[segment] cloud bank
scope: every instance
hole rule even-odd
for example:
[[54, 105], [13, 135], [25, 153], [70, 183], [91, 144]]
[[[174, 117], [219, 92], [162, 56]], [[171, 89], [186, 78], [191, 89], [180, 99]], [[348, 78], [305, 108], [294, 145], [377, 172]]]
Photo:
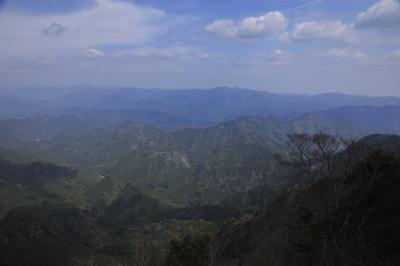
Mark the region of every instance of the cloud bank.
[[375, 29], [386, 30], [395, 29], [400, 30], [400, 2], [397, 0], [381, 0], [374, 4], [365, 11], [359, 14], [357, 17], [355, 25], [360, 28], [365, 28], [369, 29], [370, 28]]
[[[70, 13], [42, 15], [19, 13], [6, 10], [0, 11], [0, 40], [0, 56], [22, 56], [26, 57], [41, 56], [61, 56], [85, 49], [92, 49], [103, 46], [120, 45], [138, 45], [146, 43], [159, 36], [168, 27], [168, 18], [164, 12], [153, 8], [138, 6], [131, 2], [124, 1], [96, 0], [95, 5], [85, 9], [81, 9]], [[58, 38], [49, 39], [48, 36], [54, 36]]]
[[142, 87], [193, 87], [238, 86], [295, 92], [300, 89], [306, 92], [330, 90], [349, 91], [359, 93], [378, 87], [383, 91], [399, 93], [400, 75], [400, 0], [376, 0], [367, 5], [371, 1], [355, 1], [350, 5], [345, 1], [301, 1], [295, 4], [290, 1], [235, 1], [232, 8], [212, 9], [233, 4], [227, 0], [221, 0], [211, 5], [198, 0], [191, 11], [188, 4], [184, 9], [180, 0], [169, 2], [140, 0], [140, 6], [138, 0], [83, 0], [72, 0], [41, 0], [34, 7], [30, 4], [24, 8], [15, 8], [19, 1], [5, 0], [12, 4], [0, 8], [0, 78], [3, 84], [21, 86], [36, 84], [103, 84]]
[[245, 39], [253, 39], [270, 37], [280, 32], [286, 28], [288, 24], [287, 20], [282, 13], [278, 11], [269, 12], [261, 16], [255, 17], [248, 17], [239, 22], [235, 22], [234, 20], [230, 19], [226, 19], [216, 20], [205, 27], [205, 30], [210, 33], [218, 36], [230, 38]]

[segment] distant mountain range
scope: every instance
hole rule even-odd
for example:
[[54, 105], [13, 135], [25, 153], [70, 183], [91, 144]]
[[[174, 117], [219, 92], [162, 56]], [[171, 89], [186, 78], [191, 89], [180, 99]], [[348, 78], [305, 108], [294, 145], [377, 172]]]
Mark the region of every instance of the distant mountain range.
[[[186, 204], [195, 202], [214, 203], [230, 200], [238, 195], [244, 197], [263, 182], [277, 184], [288, 183], [273, 159], [274, 154], [286, 150], [286, 134], [296, 132], [315, 133], [321, 131], [349, 138], [360, 138], [374, 133], [400, 134], [400, 98], [355, 96], [339, 94], [324, 94], [315, 96], [270, 94], [266, 92], [229, 88], [217, 88], [208, 90], [91, 89], [49, 99], [28, 102], [12, 97], [3, 98], [6, 104], [2, 105], [2, 117], [6, 118], [7, 110], [12, 118], [0, 120], [0, 158], [18, 163], [48, 162], [77, 170], [77, 176], [73, 179], [57, 179], [45, 188], [52, 193], [83, 205], [89, 202], [112, 202], [126, 184], [131, 183], [153, 191], [177, 204]], [[2, 185], [11, 192], [18, 185], [25, 185], [21, 183]], [[9, 178], [2, 179], [9, 182]]]
[[[15, 102], [17, 98], [13, 96], [15, 104], [10, 103], [9, 96], [0, 97], [1, 109], [1, 118], [11, 118], [36, 115], [37, 114], [49, 114], [69, 112], [89, 112], [90, 115], [132, 118], [155, 125], [160, 124], [164, 127], [171, 125], [171, 127], [181, 127], [202, 126], [212, 123], [227, 121], [240, 116], [265, 116], [272, 115], [277, 117], [294, 118], [302, 114], [320, 110], [324, 110], [346, 106], [375, 106], [400, 105], [400, 97], [377, 97], [359, 96], [334, 93], [330, 93], [313, 96], [289, 94], [277, 94], [246, 89], [220, 87], [206, 90], [192, 89], [180, 90], [123, 88], [109, 89], [92, 88], [80, 90], [74, 89], [72, 93], [66, 94], [65, 89], [58, 95], [54, 93], [49, 98], [37, 97], [27, 97], [19, 102]], [[113, 115], [105, 114], [105, 111], [113, 111]], [[16, 95], [21, 96], [21, 91]]]
[[369, 106], [345, 107], [307, 113], [294, 119], [254, 116], [244, 116], [228, 121], [197, 128], [172, 129], [159, 122], [170, 117], [155, 113], [160, 120], [154, 120], [153, 124], [169, 129], [166, 130], [142, 123], [128, 121], [124, 119], [138, 117], [143, 118], [153, 112], [121, 111], [81, 111], [58, 115], [0, 121], [0, 156], [9, 159], [16, 158], [10, 151], [22, 154], [36, 160], [47, 161], [74, 168], [84, 175], [84, 180], [77, 178], [77, 181], [89, 186], [96, 184], [92, 189], [100, 192], [88, 194], [97, 195], [115, 192], [105, 192], [127, 182], [132, 182], [161, 191], [178, 202], [201, 200], [205, 202], [218, 202], [241, 191], [250, 191], [268, 174], [273, 178], [274, 161], [272, 155], [286, 148], [286, 135], [293, 132], [315, 133], [322, 131], [347, 138], [356, 138], [377, 133], [400, 134], [400, 105], [376, 107]]
[[292, 124], [292, 131], [313, 133], [321, 131], [349, 137], [349, 136], [356, 137], [377, 133], [400, 134], [400, 105], [391, 105], [378, 107], [368, 106], [346, 106], [333, 109], [323, 110], [305, 114], [294, 120]]
[[[400, 136], [400, 98], [355, 96], [341, 94], [303, 95], [282, 95], [244, 89], [224, 88], [197, 90], [91, 89], [69, 93], [55, 93], [45, 97], [38, 95], [30, 99], [11, 96], [0, 97], [0, 265], [132, 265], [156, 254], [161, 260], [142, 265], [160, 265], [168, 257], [169, 265], [207, 265], [193, 262], [191, 256], [198, 257], [199, 246], [205, 248], [204, 258], [214, 253], [221, 265], [266, 265], [289, 261], [289, 265], [318, 265], [322, 259], [331, 261], [328, 265], [346, 265], [336, 261], [344, 251], [335, 244], [344, 243], [343, 247], [351, 256], [359, 246], [340, 242], [349, 220], [357, 229], [347, 231], [369, 238], [376, 247], [385, 247], [386, 239], [398, 244], [395, 232], [399, 218], [393, 215], [398, 208]], [[304, 145], [311, 171], [307, 172], [293, 150], [289, 149], [287, 133], [308, 133]], [[359, 139], [348, 146], [333, 136], [311, 135], [320, 131], [348, 139]], [[337, 215], [336, 210], [348, 210], [349, 216]], [[378, 242], [372, 233], [385, 233]], [[333, 169], [326, 176], [320, 169]], [[381, 221], [365, 219], [370, 214]], [[194, 233], [200, 234], [194, 238], [186, 237]], [[371, 254], [360, 248], [360, 254]], [[327, 139], [327, 146], [320, 140]]]

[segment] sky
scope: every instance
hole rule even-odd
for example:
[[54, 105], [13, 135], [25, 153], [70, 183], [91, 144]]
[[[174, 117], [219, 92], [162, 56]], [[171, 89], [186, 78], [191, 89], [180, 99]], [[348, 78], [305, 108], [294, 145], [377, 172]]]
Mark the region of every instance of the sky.
[[248, 88], [280, 93], [313, 94], [331, 92], [371, 95], [391, 95], [400, 96], [400, 0], [56, 0], [0, 0], [0, 89], [36, 86], [64, 87], [81, 85], [110, 86], [114, 87], [125, 86], [144, 88], [209, 88], [223, 86]]

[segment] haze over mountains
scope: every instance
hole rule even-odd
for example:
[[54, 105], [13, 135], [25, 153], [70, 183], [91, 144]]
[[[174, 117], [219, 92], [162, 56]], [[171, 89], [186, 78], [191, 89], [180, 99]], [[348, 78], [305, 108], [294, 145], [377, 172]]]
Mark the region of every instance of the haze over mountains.
[[[168, 128], [200, 127], [237, 118], [241, 116], [273, 116], [280, 119], [299, 119], [303, 114], [326, 110], [320, 114], [326, 120], [340, 120], [340, 113], [348, 112], [356, 120], [355, 115], [362, 116], [362, 112], [367, 112], [362, 121], [344, 121], [342, 123], [355, 122], [364, 124], [358, 126], [374, 132], [374, 126], [368, 125], [368, 119], [379, 120], [379, 115], [388, 117], [388, 112], [396, 112], [396, 105], [400, 105], [400, 97], [376, 97], [360, 96], [332, 93], [312, 96], [285, 94], [276, 94], [246, 89], [230, 88], [218, 88], [206, 90], [192, 90], [136, 89], [130, 88], [108, 89], [99, 89], [91, 88], [73, 92], [69, 94], [63, 92], [61, 96], [37, 100], [22, 99], [15, 96], [4, 96], [0, 97], [2, 111], [0, 116], [4, 119], [30, 117], [37, 115], [68, 114], [73, 114], [89, 118], [95, 118], [117, 123], [125, 121], [133, 121], [152, 125], [157, 127]], [[329, 110], [347, 106], [347, 110]], [[390, 105], [394, 106], [391, 108], [377, 108]], [[357, 110], [351, 107], [362, 107]], [[375, 113], [374, 117], [368, 114]], [[390, 129], [385, 128], [384, 132]]]
[[[19, 163], [31, 163], [35, 161], [50, 162], [78, 170], [77, 178], [67, 182], [72, 189], [65, 189], [66, 184], [58, 181], [55, 190], [73, 194], [72, 198], [86, 204], [91, 201], [110, 201], [126, 183], [133, 182], [138, 185], [153, 189], [179, 204], [198, 201], [215, 204], [232, 200], [236, 193], [249, 192], [260, 184], [265, 178], [274, 179], [276, 165], [273, 159], [274, 154], [286, 149], [286, 135], [294, 132], [312, 134], [323, 132], [349, 139], [356, 139], [372, 134], [400, 134], [400, 97], [373, 97], [338, 94], [323, 94], [314, 96], [296, 95], [283, 95], [245, 89], [229, 88], [218, 88], [207, 90], [175, 90], [119, 89], [95, 89], [91, 88], [56, 97], [31, 101], [26, 106], [23, 100], [12, 100], [3, 98], [7, 103], [2, 114], [6, 119], [0, 121], [0, 151], [3, 158]], [[278, 183], [288, 181], [283, 178]], [[101, 193], [97, 190], [103, 186]], [[92, 189], [99, 193], [91, 193]]]
[[[216, 203], [227, 200], [235, 194], [255, 188], [274, 169], [273, 154], [285, 149], [286, 135], [294, 132], [312, 134], [323, 132], [353, 140], [372, 134], [400, 134], [400, 97], [367, 97], [332, 93], [313, 96], [279, 94], [236, 88], [218, 88], [206, 90], [175, 90], [118, 88], [114, 89], [100, 89], [90, 88], [60, 95], [29, 101], [12, 96], [3, 97], [4, 104], [0, 126], [0, 150], [4, 159], [26, 163], [41, 161], [54, 163], [79, 170], [77, 181], [75, 192], [87, 194], [86, 185], [93, 189], [103, 182], [108, 182], [111, 191], [132, 181], [142, 186], [155, 188], [173, 200], [184, 203], [196, 201]], [[88, 201], [85, 195], [78, 200]]]
[[[283, 95], [245, 89], [229, 88], [197, 90], [97, 89], [93, 88], [59, 96], [29, 100], [12, 96], [2, 97], [0, 131], [0, 265], [108, 265], [187, 265], [188, 261], [195, 261], [195, 265], [210, 265], [210, 260], [218, 261], [219, 265], [263, 265], [274, 262], [276, 257], [289, 259], [293, 246], [314, 245], [309, 252], [302, 249], [294, 253], [293, 262], [305, 256], [303, 265], [313, 265], [321, 252], [329, 252], [319, 246], [326, 233], [334, 242], [341, 237], [337, 230], [321, 225], [327, 219], [332, 221], [331, 226], [343, 226], [335, 208], [347, 208], [330, 189], [340, 185], [342, 200], [357, 204], [346, 198], [349, 192], [343, 187], [345, 183], [356, 190], [366, 184], [363, 180], [354, 181], [351, 172], [364, 173], [374, 181], [373, 174], [363, 160], [371, 156], [381, 163], [392, 162], [380, 170], [389, 179], [380, 183], [391, 197], [395, 194], [398, 156], [400, 148], [400, 98], [356, 96], [340, 94], [302, 95]], [[307, 143], [303, 147], [313, 147], [309, 174], [295, 161], [284, 161], [294, 154], [287, 137], [294, 133]], [[285, 224], [291, 224], [306, 235], [309, 229], [314, 233], [304, 242], [297, 239], [296, 232], [285, 229]], [[316, 170], [327, 164], [318, 160], [320, 150], [324, 156], [329, 153], [329, 178]], [[362, 218], [355, 209], [351, 209], [355, 223]], [[381, 194], [368, 186], [366, 191], [379, 198]], [[277, 254], [272, 257], [261, 255], [265, 250]], [[143, 256], [149, 261], [143, 264], [137, 264]], [[390, 155], [375, 154], [377, 148]], [[268, 234], [267, 238], [259, 239], [257, 234]], [[274, 242], [286, 248], [276, 250]], [[368, 200], [368, 196], [361, 194], [359, 200]], [[389, 200], [396, 207], [395, 200]]]

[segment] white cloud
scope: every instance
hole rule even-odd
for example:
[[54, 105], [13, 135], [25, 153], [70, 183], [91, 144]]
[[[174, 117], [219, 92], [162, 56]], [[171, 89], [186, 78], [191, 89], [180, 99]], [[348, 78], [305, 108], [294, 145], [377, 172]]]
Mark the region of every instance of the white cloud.
[[292, 52], [280, 50], [276, 50], [271, 53], [268, 53], [267, 56], [268, 59], [276, 61], [277, 60], [289, 59], [293, 57], [295, 55]]
[[290, 34], [289, 32], [286, 32], [282, 33], [279, 37], [279, 41], [283, 43], [287, 43], [290, 42]]
[[336, 48], [330, 50], [326, 52], [321, 53], [321, 56], [332, 59], [337, 60], [351, 60], [356, 61], [356, 62], [365, 64], [370, 62], [370, 60], [369, 56], [365, 53], [354, 49], [342, 48]]
[[180, 54], [181, 56], [181, 51], [180, 51], [173, 49], [165, 49], [145, 48], [141, 48], [132, 52], [130, 55], [136, 58], [148, 58], [167, 59], [172, 59], [177, 58]]
[[209, 54], [200, 50], [188, 47], [168, 47], [160, 48], [146, 47], [138, 48], [134, 50], [129, 52], [119, 53], [115, 53], [114, 57], [118, 59], [160, 59], [164, 60], [179, 59], [201, 59], [206, 60], [210, 58]]
[[252, 39], [270, 37], [280, 32], [286, 28], [288, 24], [287, 20], [280, 11], [273, 11], [258, 17], [248, 17], [241, 21], [237, 23], [234, 20], [228, 19], [217, 20], [206, 26], [205, 29], [208, 32], [219, 36], [231, 38], [248, 39]]
[[280, 66], [284, 66], [288, 65], [292, 63], [294, 57], [294, 53], [289, 51], [279, 50], [280, 49], [270, 52], [265, 52], [256, 54], [253, 58], [251, 62], [252, 63], [257, 65], [268, 64], [266, 65]]
[[[157, 9], [139, 6], [127, 1], [115, 0], [95, 0], [96, 5], [69, 13], [44, 15], [20, 13], [10, 10], [0, 10], [0, 56], [24, 56], [28, 57], [47, 56], [66, 56], [70, 54], [76, 54], [83, 50], [108, 45], [140, 45], [149, 42], [165, 31], [171, 22], [165, 13]], [[57, 38], [48, 39], [48, 34], [57, 36]]]
[[278, 33], [283, 30], [287, 27], [287, 20], [280, 12], [276, 11], [274, 12], [270, 12], [262, 16], [258, 17], [249, 17], [243, 20], [238, 29], [238, 36], [245, 38], [256, 38], [260, 37], [269, 36]]
[[347, 48], [336, 48], [325, 52], [320, 53], [319, 56], [338, 62], [349, 62], [351, 61], [363, 65], [386, 66], [388, 66], [393, 63], [400, 63], [400, 49], [381, 55], [371, 55], [361, 51], [355, 49]]
[[96, 49], [91, 48], [91, 49], [84, 50], [82, 53], [82, 56], [86, 58], [99, 58], [104, 56], [105, 54], [104, 52]]
[[315, 20], [313, 21], [309, 21], [296, 24], [291, 34], [291, 38], [298, 40], [310, 40], [315, 39], [335, 40], [347, 42], [351, 42], [354, 41], [354, 37], [352, 27], [343, 23], [339, 20], [335, 21], [319, 21]]
[[357, 17], [355, 25], [360, 28], [390, 29], [400, 29], [400, 2], [397, 0], [381, 0], [371, 6], [365, 11], [359, 14]]
[[223, 19], [221, 20], [217, 20], [206, 26], [205, 30], [210, 33], [224, 37], [228, 37], [232, 38], [236, 37], [237, 33], [237, 29], [233, 20], [227, 19]]
[[393, 51], [389, 53], [388, 53], [385, 55], [383, 57], [384, 60], [393, 61], [400, 61], [400, 49]]

